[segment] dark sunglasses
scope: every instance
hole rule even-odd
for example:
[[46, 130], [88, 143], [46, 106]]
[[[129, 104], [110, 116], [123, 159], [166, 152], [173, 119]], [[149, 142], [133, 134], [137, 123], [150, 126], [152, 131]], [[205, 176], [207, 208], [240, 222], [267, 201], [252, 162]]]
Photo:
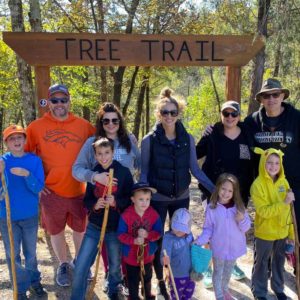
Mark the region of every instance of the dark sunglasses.
[[230, 116], [230, 115], [234, 118], [238, 117], [239, 116], [239, 112], [235, 111], [231, 112], [226, 111], [222, 111], [222, 115], [226, 118]]
[[278, 98], [281, 94], [281, 92], [274, 92], [276, 93], [265, 94], [261, 94], [262, 98], [265, 99], [270, 99], [272, 95], [273, 98]]
[[160, 110], [160, 114], [163, 116], [166, 116], [170, 114], [173, 118], [174, 117], [178, 116], [178, 111], [176, 110], [169, 110], [171, 111], [165, 110]]
[[120, 120], [117, 118], [110, 119], [106, 118], [105, 118], [101, 120], [103, 125], [107, 125], [111, 122], [112, 124], [116, 125], [120, 123]]
[[56, 104], [60, 103], [65, 104], [69, 102], [69, 98], [50, 98], [49, 100], [52, 104]]

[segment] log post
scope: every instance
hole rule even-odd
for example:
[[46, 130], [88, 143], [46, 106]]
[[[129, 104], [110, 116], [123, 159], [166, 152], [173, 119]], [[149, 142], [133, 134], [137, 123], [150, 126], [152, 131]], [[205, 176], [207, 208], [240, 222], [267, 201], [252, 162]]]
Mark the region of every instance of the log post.
[[48, 89], [50, 85], [50, 67], [48, 66], [35, 66], [35, 77], [36, 91], [37, 103], [38, 113], [38, 117], [42, 117], [44, 113], [48, 111], [48, 105], [47, 101], [48, 95]]
[[226, 100], [234, 100], [240, 103], [241, 99], [241, 67], [226, 66]]

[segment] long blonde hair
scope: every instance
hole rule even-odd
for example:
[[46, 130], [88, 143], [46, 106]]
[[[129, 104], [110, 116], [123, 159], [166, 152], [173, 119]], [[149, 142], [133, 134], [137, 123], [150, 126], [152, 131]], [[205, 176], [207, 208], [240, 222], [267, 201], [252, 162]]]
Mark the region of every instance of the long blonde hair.
[[218, 200], [219, 196], [218, 195], [222, 185], [226, 182], [230, 182], [232, 184], [233, 188], [233, 195], [232, 199], [234, 203], [237, 208], [237, 210], [243, 213], [245, 211], [245, 207], [240, 193], [239, 181], [238, 181], [237, 177], [229, 173], [222, 173], [218, 178], [216, 184], [215, 189], [211, 196], [210, 201], [210, 207], [213, 209], [217, 207]]
[[170, 95], [175, 93], [174, 92], [174, 91], [168, 87], [164, 87], [161, 91], [157, 101], [156, 102], [156, 103], [155, 115], [158, 121], [160, 118], [160, 111], [162, 107], [168, 103], [172, 103], [175, 105], [179, 115], [181, 115], [186, 105], [185, 101], [181, 98], [180, 97], [175, 95], [175, 97]]

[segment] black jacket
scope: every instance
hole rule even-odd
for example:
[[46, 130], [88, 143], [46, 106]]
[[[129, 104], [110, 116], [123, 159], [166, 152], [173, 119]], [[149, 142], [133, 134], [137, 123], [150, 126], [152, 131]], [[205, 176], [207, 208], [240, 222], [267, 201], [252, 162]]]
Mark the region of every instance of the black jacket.
[[278, 126], [272, 131], [267, 125], [267, 118], [265, 108], [261, 107], [258, 111], [247, 117], [244, 122], [248, 131], [254, 136], [254, 145], [263, 149], [273, 148], [282, 150], [284, 152], [283, 163], [286, 177], [292, 188], [300, 185], [300, 111], [296, 109], [290, 104], [283, 102], [282, 105], [284, 110], [280, 116], [280, 120]]
[[[254, 178], [254, 173], [252, 151], [249, 149], [252, 144], [252, 139], [241, 122], [237, 124], [241, 130], [241, 135], [231, 142], [225, 138], [223, 133], [224, 129], [222, 122], [219, 122], [214, 125], [212, 133], [209, 135], [202, 137], [196, 146], [197, 160], [205, 156], [205, 160], [202, 167], [203, 170], [213, 183], [216, 183], [218, 176], [225, 172], [232, 173], [238, 178], [240, 185], [242, 198], [247, 206], [250, 187]], [[227, 162], [223, 161], [224, 157], [223, 152], [233, 150], [232, 146], [237, 154], [233, 161]], [[199, 188], [209, 197], [206, 190], [199, 184]]]
[[171, 198], [180, 196], [183, 192], [187, 190], [191, 181], [190, 168], [190, 138], [182, 123], [179, 121], [176, 122], [176, 139], [174, 145], [166, 138], [164, 129], [160, 123], [156, 125], [153, 132], [150, 136], [150, 149], [151, 153], [150, 158], [150, 163], [148, 179], [150, 185], [158, 190], [158, 192]]
[[[106, 228], [106, 232], [117, 231], [118, 224], [120, 215], [131, 203], [130, 199], [133, 183], [133, 179], [129, 169], [123, 166], [117, 161], [114, 160], [112, 164], [109, 168], [114, 168], [114, 178], [117, 178], [118, 182], [117, 187], [117, 191], [113, 194], [115, 198], [116, 204], [116, 208], [112, 208], [110, 207], [109, 211], [107, 227]], [[99, 198], [96, 197], [94, 192], [96, 187], [95, 184], [87, 183], [86, 194], [85, 192], [84, 203], [85, 207], [89, 210], [89, 221], [100, 228], [101, 228], [103, 220], [104, 214], [104, 209], [97, 211], [94, 210], [94, 206]], [[103, 169], [101, 165], [98, 164], [93, 170], [99, 173], [108, 172], [108, 170]]]

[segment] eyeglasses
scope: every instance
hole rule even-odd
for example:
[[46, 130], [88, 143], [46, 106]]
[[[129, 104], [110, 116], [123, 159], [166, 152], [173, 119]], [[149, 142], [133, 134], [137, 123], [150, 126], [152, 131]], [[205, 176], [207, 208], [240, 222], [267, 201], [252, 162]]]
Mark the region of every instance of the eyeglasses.
[[107, 125], [111, 122], [112, 124], [116, 125], [120, 123], [120, 120], [117, 118], [110, 119], [106, 118], [102, 119], [101, 121], [103, 125]]
[[160, 110], [160, 114], [163, 116], [166, 116], [170, 114], [173, 118], [174, 117], [178, 116], [178, 111], [176, 110], [169, 110], [171, 111], [165, 110]]
[[49, 100], [52, 104], [56, 104], [60, 103], [65, 104], [69, 102], [69, 98], [50, 98]]
[[272, 95], [273, 98], [278, 98], [281, 94], [281, 92], [274, 92], [276, 93], [264, 94], [266, 93], [262, 94], [261, 93], [261, 97], [266, 100], [266, 99], [270, 99]]
[[239, 112], [235, 111], [231, 112], [226, 111], [222, 111], [222, 115], [226, 118], [230, 116], [230, 115], [234, 118], [238, 117], [239, 116]]

